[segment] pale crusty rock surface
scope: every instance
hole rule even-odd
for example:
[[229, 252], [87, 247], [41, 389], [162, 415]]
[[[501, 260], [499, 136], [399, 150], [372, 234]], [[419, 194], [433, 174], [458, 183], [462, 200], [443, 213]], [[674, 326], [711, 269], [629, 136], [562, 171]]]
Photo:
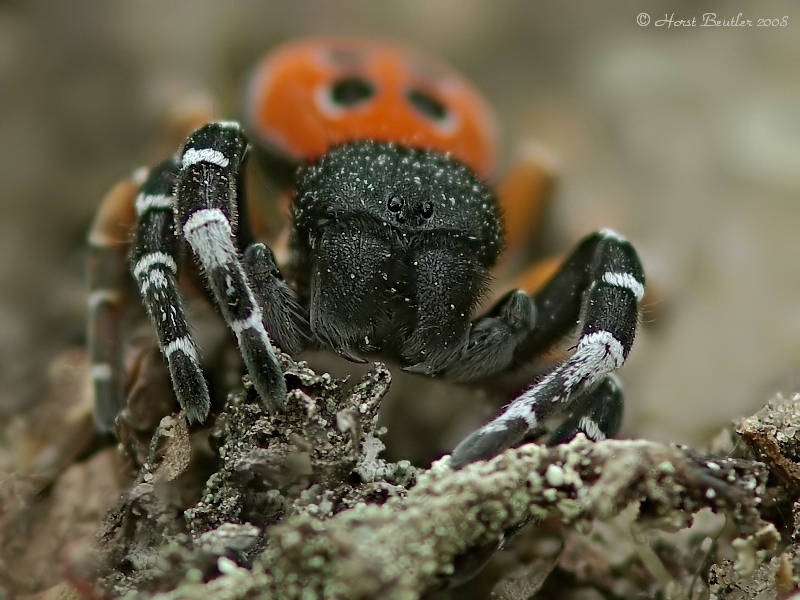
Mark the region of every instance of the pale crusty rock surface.
[[[764, 465], [745, 456], [718, 459], [687, 448], [640, 440], [610, 440], [594, 444], [583, 438], [552, 448], [531, 444], [507, 451], [495, 459], [452, 471], [446, 457], [422, 471], [404, 462], [389, 464], [379, 459], [380, 432], [375, 429], [377, 410], [390, 382], [389, 372], [379, 363], [352, 387], [283, 357], [290, 389], [286, 414], [269, 415], [249, 388], [233, 394], [202, 444], [181, 431], [181, 418], [165, 417], [132, 488], [105, 520], [99, 548], [79, 558], [73, 572], [85, 574], [85, 583], [100, 575], [92, 588], [114, 598], [437, 598], [488, 597], [510, 600], [548, 596], [548, 581], [570, 579], [572, 589], [638, 593], [661, 588], [671, 597], [688, 598], [708, 589], [702, 565], [713, 566], [711, 582], [718, 598], [728, 598], [726, 590], [763, 572], [761, 564], [779, 544], [781, 536], [763, 508], [770, 473]], [[704, 508], [727, 516], [730, 539], [713, 541], [713, 551], [698, 557], [705, 534], [681, 545], [653, 535], [654, 531], [689, 528], [693, 516]], [[591, 548], [582, 541], [594, 521], [606, 521], [623, 513], [641, 534], [620, 571], [602, 549], [619, 546], [618, 532]], [[198, 485], [195, 498], [185, 489], [195, 463], [182, 460], [191, 445], [205, 445], [204, 453], [217, 457], [212, 473]], [[488, 559], [489, 564], [473, 581], [467, 581]], [[549, 539], [549, 550], [535, 547]], [[490, 558], [502, 544], [505, 550]], [[467, 580], [466, 587], [450, 587]]]

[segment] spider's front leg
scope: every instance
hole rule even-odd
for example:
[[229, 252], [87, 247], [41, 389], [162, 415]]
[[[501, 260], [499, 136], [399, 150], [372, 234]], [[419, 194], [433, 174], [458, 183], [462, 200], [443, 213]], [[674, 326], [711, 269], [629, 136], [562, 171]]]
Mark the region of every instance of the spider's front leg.
[[190, 422], [201, 422], [205, 420], [210, 406], [209, 392], [200, 366], [196, 344], [191, 336], [177, 280], [179, 257], [179, 246], [175, 229], [173, 188], [181, 166], [173, 157], [152, 170], [144, 182], [136, 199], [137, 227], [130, 254], [130, 267], [138, 285], [143, 304], [156, 330], [159, 346], [168, 364], [175, 394]]
[[[286, 393], [286, 386], [270, 334], [264, 320], [262, 304], [277, 308], [275, 314], [283, 307], [288, 331], [283, 342], [294, 349], [304, 343], [301, 314], [288, 288], [282, 286], [270, 269], [260, 269], [259, 260], [263, 245], [252, 245], [246, 255], [247, 270], [239, 257], [238, 245], [248, 245], [252, 241], [242, 197], [241, 176], [248, 147], [247, 140], [238, 124], [218, 122], [201, 127], [188, 138], [180, 158], [182, 166], [175, 189], [177, 200], [177, 224], [202, 268], [216, 303], [229, 327], [236, 336], [242, 357], [258, 394], [271, 410], [282, 410]], [[248, 276], [248, 270], [258, 286], [255, 293]], [[281, 328], [276, 324], [273, 333]]]
[[572, 413], [567, 424], [556, 432], [556, 439], [567, 439], [582, 430], [592, 439], [600, 439], [618, 428], [622, 412], [622, 398], [619, 388], [609, 374], [624, 364], [633, 342], [638, 318], [638, 305], [644, 294], [644, 273], [636, 252], [630, 244], [611, 231], [603, 231], [591, 235], [583, 240], [550, 282], [532, 299], [520, 291], [512, 292], [485, 318], [475, 322], [463, 359], [445, 375], [464, 380], [482, 377], [524, 364], [549, 348], [579, 323], [581, 330], [575, 353], [555, 369], [515, 398], [499, 416], [461, 442], [452, 454], [451, 463], [456, 469], [472, 461], [488, 458], [516, 443], [556, 411]]

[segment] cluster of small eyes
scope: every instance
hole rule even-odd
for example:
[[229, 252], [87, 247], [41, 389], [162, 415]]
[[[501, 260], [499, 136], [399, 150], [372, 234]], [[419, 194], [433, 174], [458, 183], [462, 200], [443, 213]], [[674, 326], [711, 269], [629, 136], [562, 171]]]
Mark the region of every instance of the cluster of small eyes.
[[380, 220], [386, 218], [387, 212], [397, 212], [405, 205], [418, 207], [423, 218], [418, 225], [422, 228], [426, 227], [452, 230], [454, 235], [467, 231], [487, 261], [491, 262], [500, 252], [503, 234], [496, 204], [491, 193], [467, 167], [443, 154], [408, 148], [391, 143], [375, 142], [364, 142], [341, 146], [330, 151], [321, 159], [306, 168], [300, 178], [293, 210], [295, 220], [299, 224], [323, 205], [329, 214], [339, 214], [353, 210], [365, 211]]

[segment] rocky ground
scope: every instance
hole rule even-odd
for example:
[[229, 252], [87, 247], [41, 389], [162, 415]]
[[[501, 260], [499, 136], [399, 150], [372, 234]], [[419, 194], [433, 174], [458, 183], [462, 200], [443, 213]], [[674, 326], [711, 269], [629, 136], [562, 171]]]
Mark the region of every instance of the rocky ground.
[[377, 411], [392, 382], [390, 372], [378, 362], [354, 384], [319, 374], [285, 356], [282, 360], [290, 390], [285, 414], [269, 415], [248, 383], [230, 395], [210, 427], [189, 429], [182, 413], [162, 417], [150, 438], [129, 422], [127, 411], [118, 421], [116, 447], [92, 437], [85, 357], [75, 352], [54, 365], [48, 404], [53, 413], [62, 410], [56, 429], [37, 425], [16, 431], [15, 446], [27, 453], [29, 473], [5, 478], [2, 501], [0, 579], [5, 597], [68, 598], [491, 598], [511, 600], [534, 598], [789, 598], [798, 586], [800, 523], [797, 428], [800, 424], [800, 398], [775, 400], [731, 431], [724, 431], [706, 452], [642, 440], [590, 442], [581, 436], [572, 443], [549, 448], [532, 443], [454, 471], [445, 457], [426, 469], [384, 460]]

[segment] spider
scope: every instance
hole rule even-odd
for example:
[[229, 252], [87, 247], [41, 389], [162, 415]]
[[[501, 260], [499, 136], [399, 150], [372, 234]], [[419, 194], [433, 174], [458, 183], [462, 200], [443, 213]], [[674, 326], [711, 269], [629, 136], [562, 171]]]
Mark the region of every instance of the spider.
[[[542, 285], [540, 263], [521, 271], [514, 287], [482, 314], [477, 314], [490, 286], [492, 269], [510, 266], [500, 254], [519, 255], [527, 243], [546, 195], [548, 170], [534, 158], [512, 169], [495, 193], [486, 183], [492, 172], [496, 144], [493, 116], [482, 97], [452, 68], [410, 50], [385, 43], [353, 39], [316, 39], [291, 43], [270, 53], [257, 69], [249, 90], [244, 122], [209, 122], [193, 132], [175, 155], [111, 193], [101, 207], [89, 236], [90, 258], [89, 336], [97, 427], [108, 432], [124, 403], [120, 369], [122, 308], [126, 299], [126, 269], [132, 274], [169, 369], [176, 398], [190, 422], [203, 423], [210, 410], [209, 394], [183, 304], [179, 273], [198, 273], [237, 341], [243, 361], [260, 398], [272, 412], [282, 410], [287, 389], [275, 352], [325, 348], [357, 363], [375, 355], [395, 361], [405, 371], [463, 382], [483, 380], [529, 365], [578, 326], [575, 352], [515, 396], [498, 416], [457, 445], [450, 459], [455, 467], [489, 457], [530, 435], [556, 412], [569, 415], [552, 436], [551, 443], [569, 439], [581, 431], [594, 441], [614, 434], [620, 426], [624, 398], [612, 372], [623, 365], [633, 344], [644, 287], [644, 272], [633, 246], [611, 230], [600, 231], [585, 237]], [[286, 190], [289, 235], [278, 235], [249, 199], [243, 175], [251, 157]]]

